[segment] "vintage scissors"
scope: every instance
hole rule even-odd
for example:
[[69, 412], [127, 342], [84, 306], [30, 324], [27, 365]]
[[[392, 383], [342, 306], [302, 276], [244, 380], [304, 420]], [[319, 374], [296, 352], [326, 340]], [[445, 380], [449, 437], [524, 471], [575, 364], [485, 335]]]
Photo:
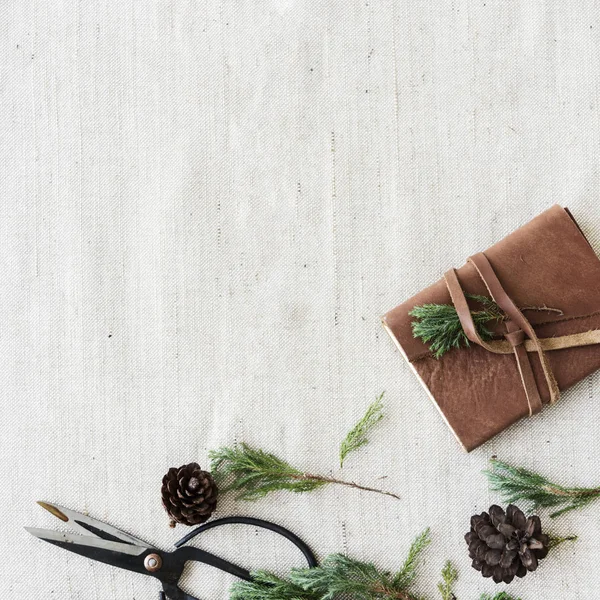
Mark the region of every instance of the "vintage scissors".
[[252, 579], [249, 571], [217, 556], [196, 547], [183, 545], [200, 533], [221, 525], [240, 523], [268, 529], [288, 539], [301, 550], [310, 568], [317, 565], [316, 559], [308, 546], [298, 537], [286, 529], [268, 521], [247, 517], [229, 517], [211, 521], [195, 529], [175, 544], [176, 549], [171, 552], [164, 552], [141, 540], [116, 528], [87, 516], [57, 505], [44, 502], [38, 502], [42, 507], [80, 533], [76, 534], [33, 528], [25, 528], [29, 533], [52, 544], [89, 558], [124, 569], [154, 577], [162, 583], [163, 590], [160, 594], [160, 599], [183, 600], [199, 600], [179, 589], [178, 583], [182, 575], [186, 562], [191, 561], [204, 563], [246, 580]]

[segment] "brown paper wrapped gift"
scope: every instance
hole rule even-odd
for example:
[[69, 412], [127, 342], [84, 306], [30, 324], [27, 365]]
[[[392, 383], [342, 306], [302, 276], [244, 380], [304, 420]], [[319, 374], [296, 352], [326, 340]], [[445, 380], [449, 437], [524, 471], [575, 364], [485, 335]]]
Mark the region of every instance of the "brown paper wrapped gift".
[[[470, 451], [522, 418], [536, 414], [544, 404], [557, 402], [560, 392], [600, 368], [600, 261], [569, 211], [559, 206], [554, 206], [485, 251], [473, 256], [460, 269], [448, 271], [442, 279], [383, 316], [383, 324], [441, 412], [450, 427], [464, 448]], [[413, 337], [410, 312], [416, 305], [454, 303], [466, 335], [472, 343], [467, 347], [454, 349], [437, 360], [422, 341]], [[479, 337], [471, 319], [469, 293], [493, 298], [506, 315], [493, 340], [486, 342]], [[539, 310], [551, 306], [555, 311]]]

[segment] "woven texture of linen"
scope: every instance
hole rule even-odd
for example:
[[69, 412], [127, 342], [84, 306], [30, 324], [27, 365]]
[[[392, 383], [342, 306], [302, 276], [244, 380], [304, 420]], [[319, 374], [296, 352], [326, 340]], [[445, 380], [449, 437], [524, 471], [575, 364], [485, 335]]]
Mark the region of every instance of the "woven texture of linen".
[[[416, 589], [431, 598], [446, 558], [460, 569], [459, 600], [502, 589], [472, 570], [463, 539], [471, 515], [498, 501], [481, 474], [491, 454], [538, 470], [569, 485], [598, 485], [600, 378], [595, 374], [564, 395], [559, 405], [520, 423], [469, 455], [464, 454], [379, 323], [379, 316], [556, 202], [569, 206], [596, 250], [600, 252], [600, 104], [600, 4], [594, 1], [414, 0], [69, 1], [9, 0], [1, 7], [0, 282], [1, 396], [0, 591], [3, 598], [128, 600], [158, 598], [157, 581], [87, 560], [34, 539], [21, 526], [61, 527], [33, 502], [41, 498], [92, 514], [166, 549], [187, 530], [170, 530], [160, 502], [160, 480], [167, 468], [195, 460], [206, 466], [208, 449], [241, 441], [262, 446], [302, 468], [395, 491], [402, 501], [334, 486], [308, 495], [279, 494], [252, 504], [223, 499], [217, 515], [245, 514], [273, 520], [302, 536], [320, 557], [335, 551], [397, 569], [415, 535], [430, 525], [433, 539]], [[551, 553], [537, 572], [507, 588], [524, 600], [596, 598], [600, 587], [600, 504], [584, 508], [545, 526], [558, 534], [579, 534], [579, 541]], [[251, 568], [271, 568], [280, 573], [303, 562], [297, 550], [274, 536], [241, 526], [209, 533], [199, 545]], [[338, 444], [349, 428], [383, 389], [387, 415], [365, 449], [349, 458], [342, 472], [337, 467]], [[225, 598], [233, 578], [204, 566], [193, 566], [185, 579], [186, 590], [201, 598]]]

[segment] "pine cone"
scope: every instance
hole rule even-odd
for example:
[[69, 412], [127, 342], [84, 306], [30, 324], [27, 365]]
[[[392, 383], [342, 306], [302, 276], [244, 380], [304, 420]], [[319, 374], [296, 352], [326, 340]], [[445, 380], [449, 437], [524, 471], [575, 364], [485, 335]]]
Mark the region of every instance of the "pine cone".
[[549, 535], [542, 534], [541, 523], [538, 516], [531, 516], [526, 519], [524, 513], [512, 504], [507, 507], [506, 512], [500, 507], [493, 504], [487, 512], [471, 517], [471, 531], [464, 536], [468, 546], [473, 568], [481, 572], [484, 577], [492, 577], [496, 583], [510, 583], [515, 576], [524, 577], [528, 571], [536, 571], [539, 560], [545, 558], [549, 550]]
[[218, 488], [210, 472], [203, 471], [197, 463], [191, 463], [177, 468], [171, 468], [163, 478], [161, 491], [163, 506], [171, 518], [171, 527], [175, 527], [176, 523], [191, 525], [201, 524], [208, 520], [215, 509], [217, 504]]

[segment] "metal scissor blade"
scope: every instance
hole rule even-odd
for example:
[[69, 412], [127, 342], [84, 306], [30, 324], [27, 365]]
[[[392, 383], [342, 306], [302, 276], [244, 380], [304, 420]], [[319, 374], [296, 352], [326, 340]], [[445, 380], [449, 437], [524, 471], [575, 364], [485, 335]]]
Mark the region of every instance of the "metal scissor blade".
[[148, 543], [141, 540], [114, 527], [105, 523], [58, 505], [41, 501], [37, 501], [40, 506], [64, 522], [68, 522], [70, 526], [82, 533], [94, 535], [105, 540], [118, 541], [139, 546], [149, 547]]
[[26, 531], [38, 538], [80, 555], [117, 567], [141, 573], [148, 574], [144, 566], [142, 557], [149, 548], [142, 547], [120, 542], [50, 530], [25, 527]]

